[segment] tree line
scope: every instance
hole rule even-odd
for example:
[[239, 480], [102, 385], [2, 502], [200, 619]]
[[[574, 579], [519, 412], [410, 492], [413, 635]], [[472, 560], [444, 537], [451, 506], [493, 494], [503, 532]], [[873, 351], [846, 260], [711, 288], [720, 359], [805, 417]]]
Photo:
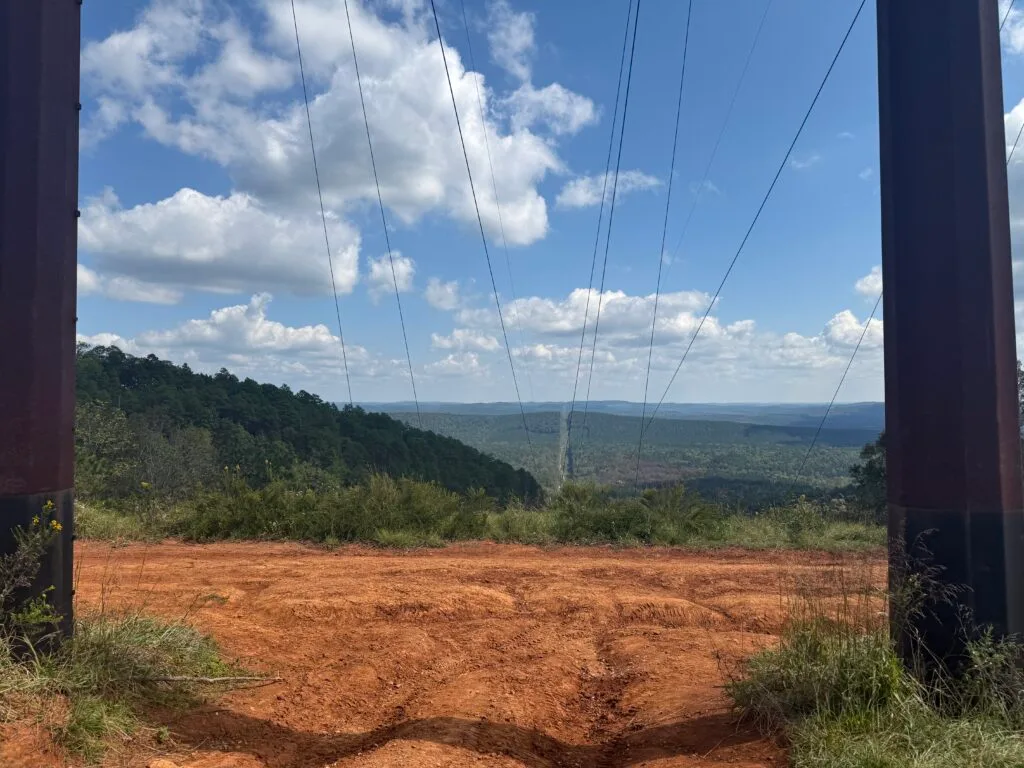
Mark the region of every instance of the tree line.
[[79, 492], [84, 495], [119, 495], [145, 487], [167, 494], [185, 496], [225, 470], [238, 474], [255, 488], [283, 475], [306, 487], [359, 484], [374, 472], [432, 482], [460, 494], [479, 489], [498, 499], [539, 500], [542, 490], [533, 476], [453, 439], [411, 427], [388, 416], [349, 406], [340, 408], [311, 393], [240, 378], [224, 369], [213, 375], [194, 372], [186, 365], [177, 365], [154, 356], [136, 357], [114, 347], [80, 345], [77, 354], [76, 448]]

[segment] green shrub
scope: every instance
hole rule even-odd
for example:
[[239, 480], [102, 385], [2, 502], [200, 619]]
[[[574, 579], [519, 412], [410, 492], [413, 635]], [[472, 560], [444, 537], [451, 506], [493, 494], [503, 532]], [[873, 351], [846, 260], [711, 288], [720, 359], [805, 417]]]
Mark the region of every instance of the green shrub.
[[526, 509], [520, 504], [514, 502], [503, 510], [490, 513], [487, 517], [486, 538], [500, 543], [517, 543], [537, 545], [551, 544], [555, 539], [555, 515], [548, 510]]
[[1021, 665], [1021, 647], [1011, 639], [997, 641], [987, 632], [968, 645], [968, 661], [957, 675], [938, 675], [925, 684], [910, 675], [896, 654], [886, 629], [860, 631], [849, 621], [828, 621], [819, 616], [793, 624], [785, 630], [778, 646], [755, 655], [746, 665], [744, 677], [730, 681], [727, 688], [742, 715], [756, 722], [766, 732], [783, 730], [790, 744], [790, 762], [797, 768], [1007, 768], [1024, 766], [1024, 672]]
[[125, 541], [137, 541], [159, 536], [159, 527], [148, 525], [143, 516], [114, 508], [101, 503], [91, 502], [75, 502], [75, 531], [79, 538], [101, 540], [114, 542]]
[[914, 691], [885, 631], [862, 633], [826, 619], [820, 618], [789, 626], [785, 631], [778, 647], [755, 655], [749, 662], [746, 677], [729, 683], [728, 691], [745, 717], [752, 718], [763, 730], [772, 731], [813, 715], [840, 717], [881, 711], [912, 695]]

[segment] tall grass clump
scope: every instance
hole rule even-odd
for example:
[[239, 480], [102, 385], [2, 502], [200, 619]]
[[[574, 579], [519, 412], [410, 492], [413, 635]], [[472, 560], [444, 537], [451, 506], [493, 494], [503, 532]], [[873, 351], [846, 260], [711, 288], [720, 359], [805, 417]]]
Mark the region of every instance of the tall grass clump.
[[[880, 596], [872, 589], [852, 596], [843, 583], [834, 611], [821, 602], [802, 601], [776, 646], [756, 654], [726, 686], [742, 717], [756, 724], [766, 734], [781, 734], [789, 744], [791, 764], [798, 768], [941, 768], [1024, 766], [1024, 671], [1020, 646], [1015, 639], [995, 639], [990, 632], [972, 630], [965, 660], [955, 670], [929, 675], [911, 674], [895, 650]], [[893, 599], [903, 602], [909, 598], [901, 593]]]
[[42, 597], [29, 598], [27, 590], [39, 573], [41, 561], [60, 527], [49, 518], [54, 506], [49, 501], [27, 529], [16, 529], [16, 549], [0, 559], [0, 722], [34, 717], [47, 726], [58, 745], [90, 762], [99, 761], [108, 745], [135, 732], [152, 706], [184, 706], [198, 701], [202, 696], [198, 679], [231, 676], [231, 667], [222, 661], [213, 641], [181, 622], [168, 622], [137, 614], [82, 613], [77, 619], [73, 636], [58, 643], [55, 633], [59, 618], [49, 605], [45, 589]]
[[36, 700], [58, 697], [66, 702], [66, 715], [47, 723], [58, 745], [91, 761], [99, 759], [110, 744], [138, 729], [144, 720], [147, 710], [155, 706], [180, 708], [195, 705], [204, 699], [205, 692], [197, 680], [203, 678], [231, 677], [234, 667], [222, 661], [214, 641], [184, 623], [164, 621], [136, 614], [108, 615], [87, 613], [77, 620], [74, 637], [53, 653], [33, 655], [26, 663], [29, 677], [34, 681]]

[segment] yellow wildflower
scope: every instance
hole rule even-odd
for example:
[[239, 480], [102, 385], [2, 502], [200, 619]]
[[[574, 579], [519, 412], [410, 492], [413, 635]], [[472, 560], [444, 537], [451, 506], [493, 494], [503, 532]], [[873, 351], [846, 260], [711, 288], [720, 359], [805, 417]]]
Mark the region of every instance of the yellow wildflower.
[[55, 508], [55, 503], [51, 500], [47, 500], [43, 506], [44, 511], [50, 512]]
[[39, 525], [40, 521], [40, 517], [38, 516], [34, 516], [32, 520], [33, 525]]
[[150, 483], [146, 481], [142, 481], [140, 485], [143, 490], [148, 489], [151, 487], [151, 483]]
[[63, 527], [61, 523], [53, 519], [50, 523], [51, 528], [56, 532], [60, 532]]

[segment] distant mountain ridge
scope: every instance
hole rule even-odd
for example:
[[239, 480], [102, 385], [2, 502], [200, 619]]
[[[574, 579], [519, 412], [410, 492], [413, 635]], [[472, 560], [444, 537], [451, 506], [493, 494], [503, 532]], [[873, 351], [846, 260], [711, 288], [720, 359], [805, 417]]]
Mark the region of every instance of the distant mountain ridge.
[[[751, 403], [702, 404], [698, 403], [664, 403], [658, 411], [658, 419], [680, 419], [710, 421], [724, 421], [780, 427], [818, 427], [827, 407], [824, 403], [795, 404]], [[884, 402], [861, 402], [837, 404], [833, 406], [826, 422], [826, 428], [864, 430], [880, 432], [884, 427]], [[495, 416], [519, 414], [519, 404], [514, 402], [476, 403], [420, 402], [420, 409], [426, 412], [460, 415], [478, 415]], [[589, 412], [626, 416], [641, 416], [643, 404], [626, 401], [590, 401]], [[415, 411], [415, 404], [411, 402], [378, 403], [368, 402], [360, 405], [366, 410], [397, 414]], [[529, 413], [559, 412], [570, 405], [566, 402], [549, 401], [524, 403], [523, 407]]]

